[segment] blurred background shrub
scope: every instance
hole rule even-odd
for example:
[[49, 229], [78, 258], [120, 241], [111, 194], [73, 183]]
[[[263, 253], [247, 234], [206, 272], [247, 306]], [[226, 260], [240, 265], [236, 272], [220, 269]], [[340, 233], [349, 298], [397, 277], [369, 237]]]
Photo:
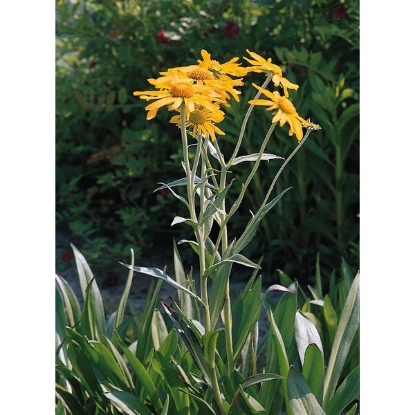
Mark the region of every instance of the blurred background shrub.
[[[322, 130], [313, 133], [303, 148], [284, 170], [275, 192], [294, 186], [263, 222], [257, 237], [245, 253], [254, 261], [263, 256], [264, 278], [273, 278], [278, 269], [288, 273], [295, 279], [312, 282], [318, 252], [323, 281], [328, 282], [333, 269], [339, 269], [343, 257], [354, 269], [359, 266], [359, 1], [296, 0], [218, 1], [180, 0], [124, 1], [102, 0], [61, 0], [56, 3], [56, 196], [57, 270], [63, 270], [72, 259], [68, 256], [69, 246], [59, 240], [63, 236], [76, 244], [89, 259], [94, 269], [110, 269], [129, 256], [129, 249], [133, 248], [139, 261], [155, 252], [171, 256], [172, 238], [188, 237], [180, 227], [170, 227], [173, 216], [181, 214], [181, 207], [168, 192], [154, 192], [160, 182], [166, 183], [182, 177], [180, 137], [176, 127], [169, 123], [171, 114], [161, 110], [157, 118], [150, 121], [145, 120], [144, 102], [133, 96], [133, 91], [151, 89], [147, 79], [159, 77], [159, 72], [171, 67], [195, 64], [202, 48], [221, 63], [238, 56], [242, 65], [248, 48], [281, 66], [285, 77], [301, 86], [289, 95], [300, 114], [321, 125]], [[255, 212], [280, 164], [266, 162], [248, 192], [239, 217], [235, 216], [231, 231], [237, 235], [244, 229], [250, 210]], [[230, 107], [221, 127], [227, 134], [219, 139], [223, 152], [232, 151], [248, 102], [255, 94], [248, 76], [240, 103]], [[256, 152], [269, 126], [269, 113], [256, 109], [239, 154]], [[278, 129], [267, 151], [286, 158], [295, 146], [295, 140], [283, 129]], [[242, 164], [234, 169], [237, 179], [244, 180]]]

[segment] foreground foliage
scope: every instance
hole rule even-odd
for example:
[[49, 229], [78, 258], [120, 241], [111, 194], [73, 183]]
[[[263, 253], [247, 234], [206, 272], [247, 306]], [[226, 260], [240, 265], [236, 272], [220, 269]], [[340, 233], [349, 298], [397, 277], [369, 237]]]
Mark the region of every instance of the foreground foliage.
[[[226, 414], [279, 414], [285, 408], [286, 413], [298, 415], [327, 414], [355, 413], [359, 395], [358, 335], [359, 321], [359, 274], [352, 278], [346, 263], [340, 281], [332, 287], [331, 294], [322, 295], [316, 287], [309, 287], [313, 297], [305, 296], [296, 282], [285, 288], [281, 285], [270, 287], [264, 294], [261, 290], [262, 278], [254, 272], [244, 291], [238, 294], [233, 303], [234, 360], [233, 369], [229, 372], [224, 350], [223, 331], [219, 329], [207, 336], [196, 316], [190, 319], [182, 311], [198, 313], [194, 303], [184, 296], [179, 301], [159, 306], [158, 294], [163, 280], [159, 280], [148, 293], [148, 301], [139, 315], [128, 304], [127, 300], [133, 279], [133, 270], [129, 271], [123, 295], [115, 312], [106, 316], [98, 286], [91, 270], [82, 254], [73, 246], [83, 296], [82, 303], [77, 299], [72, 289], [62, 277], [56, 275], [56, 403], [56, 414], [218, 414], [219, 410], [212, 396], [209, 360], [214, 357]], [[281, 281], [290, 282], [289, 276], [281, 275]], [[266, 312], [266, 318], [259, 319], [261, 312]]]

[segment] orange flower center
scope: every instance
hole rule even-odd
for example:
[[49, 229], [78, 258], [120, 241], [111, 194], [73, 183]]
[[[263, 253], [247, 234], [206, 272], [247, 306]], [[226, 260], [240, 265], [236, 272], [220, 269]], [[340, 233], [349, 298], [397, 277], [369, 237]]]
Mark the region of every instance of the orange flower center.
[[171, 94], [175, 97], [180, 97], [185, 98], [192, 97], [194, 94], [194, 90], [192, 86], [192, 85], [185, 83], [178, 83], [173, 85], [172, 85], [170, 90]]
[[207, 118], [203, 111], [199, 110], [194, 110], [196, 111], [191, 112], [189, 118], [189, 122], [193, 124], [204, 124], [207, 120]]
[[215, 79], [212, 73], [209, 71], [203, 68], [197, 68], [188, 73], [189, 78], [196, 80], [211, 80]]
[[296, 112], [296, 110], [293, 104], [287, 98], [283, 97], [280, 97], [278, 101], [279, 108], [285, 113], [288, 114], [295, 114]]

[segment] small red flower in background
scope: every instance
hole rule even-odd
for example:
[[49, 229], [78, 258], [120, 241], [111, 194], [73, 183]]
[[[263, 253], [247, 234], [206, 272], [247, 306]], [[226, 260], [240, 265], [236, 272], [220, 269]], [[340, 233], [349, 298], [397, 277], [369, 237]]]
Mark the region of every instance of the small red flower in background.
[[66, 263], [69, 263], [74, 257], [74, 256], [73, 252], [69, 251], [64, 251], [61, 256], [62, 261]]
[[92, 60], [89, 65], [91, 67], [89, 68], [94, 68], [97, 64], [97, 62], [93, 60]]
[[164, 30], [160, 30], [157, 35], [157, 42], [162, 43], [170, 43], [172, 42], [170, 38], [166, 36], [166, 32]]
[[237, 25], [233, 22], [232, 21], [228, 21], [227, 25], [224, 28], [224, 34], [229, 38], [235, 38], [239, 33], [239, 29]]
[[164, 188], [159, 191], [161, 196], [166, 197], [169, 193], [170, 195], [170, 189], [166, 188]]
[[333, 11], [332, 16], [337, 19], [342, 19], [346, 18], [347, 12], [347, 7], [343, 4], [341, 4]]

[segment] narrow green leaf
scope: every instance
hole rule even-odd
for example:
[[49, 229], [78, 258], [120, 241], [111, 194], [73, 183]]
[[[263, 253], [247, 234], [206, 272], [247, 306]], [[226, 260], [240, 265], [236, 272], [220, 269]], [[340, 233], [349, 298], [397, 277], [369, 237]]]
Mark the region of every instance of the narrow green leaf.
[[281, 335], [280, 331], [275, 321], [274, 316], [268, 308], [267, 313], [270, 324], [271, 332], [278, 358], [280, 369], [280, 373], [283, 378], [287, 377], [289, 369], [289, 363], [287, 354], [283, 339]]
[[[171, 189], [172, 187], [181, 186], [187, 186], [187, 177], [180, 179], [174, 181], [167, 184], [163, 183], [158, 183], [163, 185], [155, 189], [153, 193], [167, 188]], [[203, 183], [201, 179], [197, 177], [195, 177], [194, 183], [195, 185]], [[205, 186], [209, 187], [210, 189], [217, 190], [214, 186], [210, 184], [205, 182]]]
[[113, 390], [115, 391], [105, 393], [105, 395], [114, 405], [118, 409], [124, 414], [131, 415], [152, 415], [152, 412], [142, 403], [140, 399], [133, 395], [127, 392], [123, 391]]
[[224, 305], [226, 288], [228, 283], [230, 274], [232, 267], [232, 262], [224, 262], [222, 266], [218, 268], [212, 283], [210, 297], [215, 299], [215, 301], [210, 301], [209, 305], [211, 320], [212, 327], [215, 327], [219, 318], [219, 317]]
[[[262, 278], [258, 278], [250, 290], [241, 294], [238, 298], [239, 301], [235, 300], [232, 308], [233, 320], [234, 354], [233, 359], [235, 365], [250, 333], [254, 325], [259, 319], [262, 304], [261, 293], [261, 288]], [[239, 310], [234, 309], [240, 303]]]
[[82, 333], [86, 335], [90, 339], [98, 340], [103, 343], [107, 343], [106, 330], [106, 323], [102, 299], [99, 292], [93, 290], [95, 280], [92, 280], [87, 287], [85, 293], [85, 302], [81, 317], [81, 323]]
[[141, 325], [138, 339], [135, 343], [136, 347], [135, 354], [143, 363], [147, 363], [151, 359], [152, 355], [153, 346], [152, 342], [151, 329], [154, 311], [157, 307], [159, 303], [159, 295], [163, 281], [158, 279], [155, 285], [153, 280], [152, 282], [146, 298], [146, 303], [141, 315]]
[[324, 300], [323, 312], [328, 331], [329, 340], [329, 344], [332, 345], [334, 340], [335, 335], [337, 328], [338, 318], [335, 310], [333, 306], [330, 298], [329, 295], [325, 295]]
[[94, 302], [96, 306], [102, 308], [102, 314], [104, 314], [102, 299], [100, 294], [99, 289], [94, 276], [86, 260], [79, 250], [74, 246], [76, 245], [71, 244], [72, 250], [73, 250], [77, 268], [80, 283], [84, 300], [85, 301], [87, 287], [91, 284], [91, 292]]
[[87, 351], [93, 363], [93, 367], [99, 382], [105, 384], [112, 384], [123, 389], [129, 389], [130, 385], [124, 374], [121, 370], [113, 354], [100, 342], [93, 340], [88, 342], [89, 346], [86, 351]]
[[168, 415], [169, 403], [170, 397], [169, 399], [169, 394], [166, 394], [166, 398], [162, 411], [160, 415]]
[[332, 348], [326, 372], [323, 397], [323, 409], [328, 404], [334, 393], [346, 360], [353, 339], [359, 327], [359, 297], [360, 293], [359, 286], [360, 276], [358, 272], [353, 282], [341, 315]]
[[259, 268], [261, 267], [257, 264], [251, 261], [247, 258], [240, 254], [235, 254], [225, 259], [224, 259], [208, 268], [205, 272], [206, 276], [210, 275], [215, 271], [226, 263], [229, 262], [236, 263], [252, 268]]
[[289, 291], [283, 293], [277, 304], [273, 313], [274, 318], [275, 322], [279, 329], [286, 349], [288, 349], [293, 337], [294, 328], [295, 324], [295, 318], [297, 310], [297, 295], [292, 293], [292, 292], [296, 293], [297, 291], [298, 283], [294, 283], [288, 287]]
[[295, 369], [291, 367], [288, 374], [287, 385], [287, 392], [290, 405], [294, 415], [327, 415], [325, 413], [317, 401], [316, 397], [312, 393], [309, 386], [303, 376]]
[[222, 327], [218, 329], [210, 332], [203, 335], [202, 339], [203, 351], [206, 362], [214, 362], [215, 360], [215, 355], [217, 350], [216, 347], [219, 333], [225, 329]]
[[358, 398], [360, 389], [360, 371], [359, 366], [353, 370], [349, 373], [342, 383], [337, 389], [325, 408], [327, 413], [332, 414], [341, 414], [344, 409], [351, 403]]
[[[79, 303], [77, 298], [74, 292], [68, 283], [60, 275], [56, 274], [55, 278], [57, 286], [57, 290], [63, 302], [63, 308], [62, 313], [67, 316], [67, 321], [65, 325], [70, 325], [68, 326], [74, 327], [76, 323], [80, 320], [81, 315], [81, 311]], [[63, 322], [63, 319], [60, 320]]]
[[[159, 191], [163, 189], [168, 189], [172, 195], [185, 205], [188, 209], [190, 208], [189, 205], [188, 201], [183, 197], [177, 193], [167, 184], [163, 184], [163, 185], [156, 189], [153, 193], [157, 191]], [[183, 180], [185, 180], [184, 178]]]
[[[161, 401], [158, 395], [157, 390], [149, 375], [147, 370], [137, 357], [132, 352], [129, 348], [124, 345], [120, 345], [126, 357], [128, 362], [137, 378], [137, 387], [139, 392], [142, 387], [146, 391], [149, 398], [158, 413], [161, 408]], [[142, 395], [145, 396], [145, 394]]]
[[264, 295], [265, 296], [271, 292], [276, 291], [288, 292], [294, 294], [295, 294], [295, 291], [292, 290], [281, 285], [277, 284], [273, 284], [267, 289]]
[[[117, 310], [116, 317], [115, 327], [118, 327], [122, 322], [124, 318], [124, 313], [132, 283], [134, 271], [131, 268], [128, 274], [127, 280], [124, 291], [123, 293]], [[131, 266], [134, 266], [134, 252], [131, 248]]]
[[249, 243], [253, 238], [259, 226], [260, 222], [263, 218], [268, 212], [282, 197], [287, 191], [292, 188], [288, 188], [283, 191], [276, 197], [270, 202], [262, 208], [258, 210], [258, 211], [250, 220], [245, 230], [238, 240], [236, 241], [234, 249], [234, 253], [238, 253], [242, 251]]
[[81, 414], [83, 413], [83, 409], [81, 405], [78, 400], [73, 393], [71, 393], [64, 389], [61, 385], [57, 384], [56, 383], [55, 391], [56, 399], [59, 400], [67, 411], [71, 414]]
[[85, 258], [75, 246], [71, 244], [73, 250], [77, 268], [80, 283], [85, 304], [81, 319], [83, 319], [82, 326], [84, 330], [88, 330], [88, 337], [104, 342], [106, 341], [106, 329], [104, 308], [102, 298], [94, 276]]
[[209, 372], [209, 367], [204, 357], [203, 351], [199, 342], [195, 334], [192, 330], [187, 321], [186, 322], [182, 313], [177, 312], [173, 309], [164, 303], [162, 304], [166, 312], [172, 321], [178, 333], [183, 340], [186, 346], [200, 370], [205, 380], [210, 387], [212, 387], [212, 383]]
[[133, 266], [120, 262], [120, 264], [139, 273], [141, 273], [155, 277], [160, 279], [168, 283], [177, 289], [181, 290], [185, 292], [195, 298], [199, 303], [203, 305], [203, 302], [200, 297], [181, 285], [171, 278], [161, 270], [157, 268], [152, 268]]
[[315, 300], [322, 300], [323, 298], [322, 294], [320, 294], [317, 290], [312, 287], [312, 286], [309, 285], [307, 286], [310, 291], [312, 295]]
[[[174, 267], [176, 280], [178, 284], [184, 287], [187, 283], [186, 276], [181, 258], [178, 249], [177, 244], [173, 240], [173, 251]], [[192, 305], [191, 298], [186, 293], [179, 289], [178, 294], [179, 304], [184, 313], [191, 319], [195, 317], [195, 314]]]
[[[254, 154], [237, 157], [233, 161], [232, 165], [236, 165], [243, 162], [254, 162], [258, 159], [259, 153], [252, 153]], [[264, 153], [261, 157], [261, 161], [267, 161], [275, 159], [285, 159], [282, 157], [271, 154]]]
[[295, 337], [297, 345], [297, 348], [302, 365], [304, 365], [304, 361], [305, 355], [306, 350], [310, 344], [315, 344], [320, 350], [323, 357], [324, 355], [323, 348], [321, 340], [317, 329], [314, 324], [299, 311], [297, 311], [295, 318]]
[[[239, 386], [240, 398], [241, 396], [243, 400], [246, 405], [247, 405], [249, 412], [245, 412], [243, 413], [256, 414], [266, 414], [265, 408], [252, 396], [243, 390], [241, 386]], [[241, 405], [241, 401], [238, 401], [238, 404]]]
[[159, 309], [155, 309], [152, 319], [151, 330], [152, 337], [154, 348], [155, 350], [159, 350], [160, 344], [164, 341], [168, 334], [168, 330], [162, 315]]
[[353, 282], [353, 273], [349, 265], [343, 256], [341, 259], [341, 275], [345, 282], [347, 291], [349, 291], [351, 286]]
[[347, 411], [344, 415], [353, 415], [355, 414], [357, 409], [358, 403], [357, 403], [353, 405], [351, 409]]
[[196, 229], [198, 226], [198, 224], [190, 219], [185, 218], [177, 216], [172, 220], [171, 226], [172, 226], [183, 223], [189, 224], [193, 229]]
[[223, 190], [215, 195], [212, 195], [209, 199], [209, 203], [203, 214], [203, 215], [199, 220], [199, 224], [202, 225], [209, 219], [218, 211], [219, 211], [222, 203], [226, 196], [228, 191], [232, 185], [232, 181], [230, 184], [226, 186]]
[[278, 379], [284, 379], [284, 377], [280, 375], [272, 373], [261, 373], [259, 374], [253, 375], [245, 379], [241, 386], [243, 389], [247, 389], [247, 388], [256, 384]]
[[324, 373], [324, 358], [322, 354], [320, 349], [314, 344], [310, 344], [306, 349], [302, 371], [302, 374], [307, 382], [309, 386], [311, 391], [316, 398], [319, 403], [321, 403], [323, 395]]
[[[170, 330], [167, 335], [163, 342], [160, 345], [159, 350], [158, 348], [158, 353], [168, 359], [175, 354], [176, 351], [178, 346], [178, 337], [175, 331], [174, 330]], [[186, 323], [182, 323], [182, 327], [184, 324]]]

